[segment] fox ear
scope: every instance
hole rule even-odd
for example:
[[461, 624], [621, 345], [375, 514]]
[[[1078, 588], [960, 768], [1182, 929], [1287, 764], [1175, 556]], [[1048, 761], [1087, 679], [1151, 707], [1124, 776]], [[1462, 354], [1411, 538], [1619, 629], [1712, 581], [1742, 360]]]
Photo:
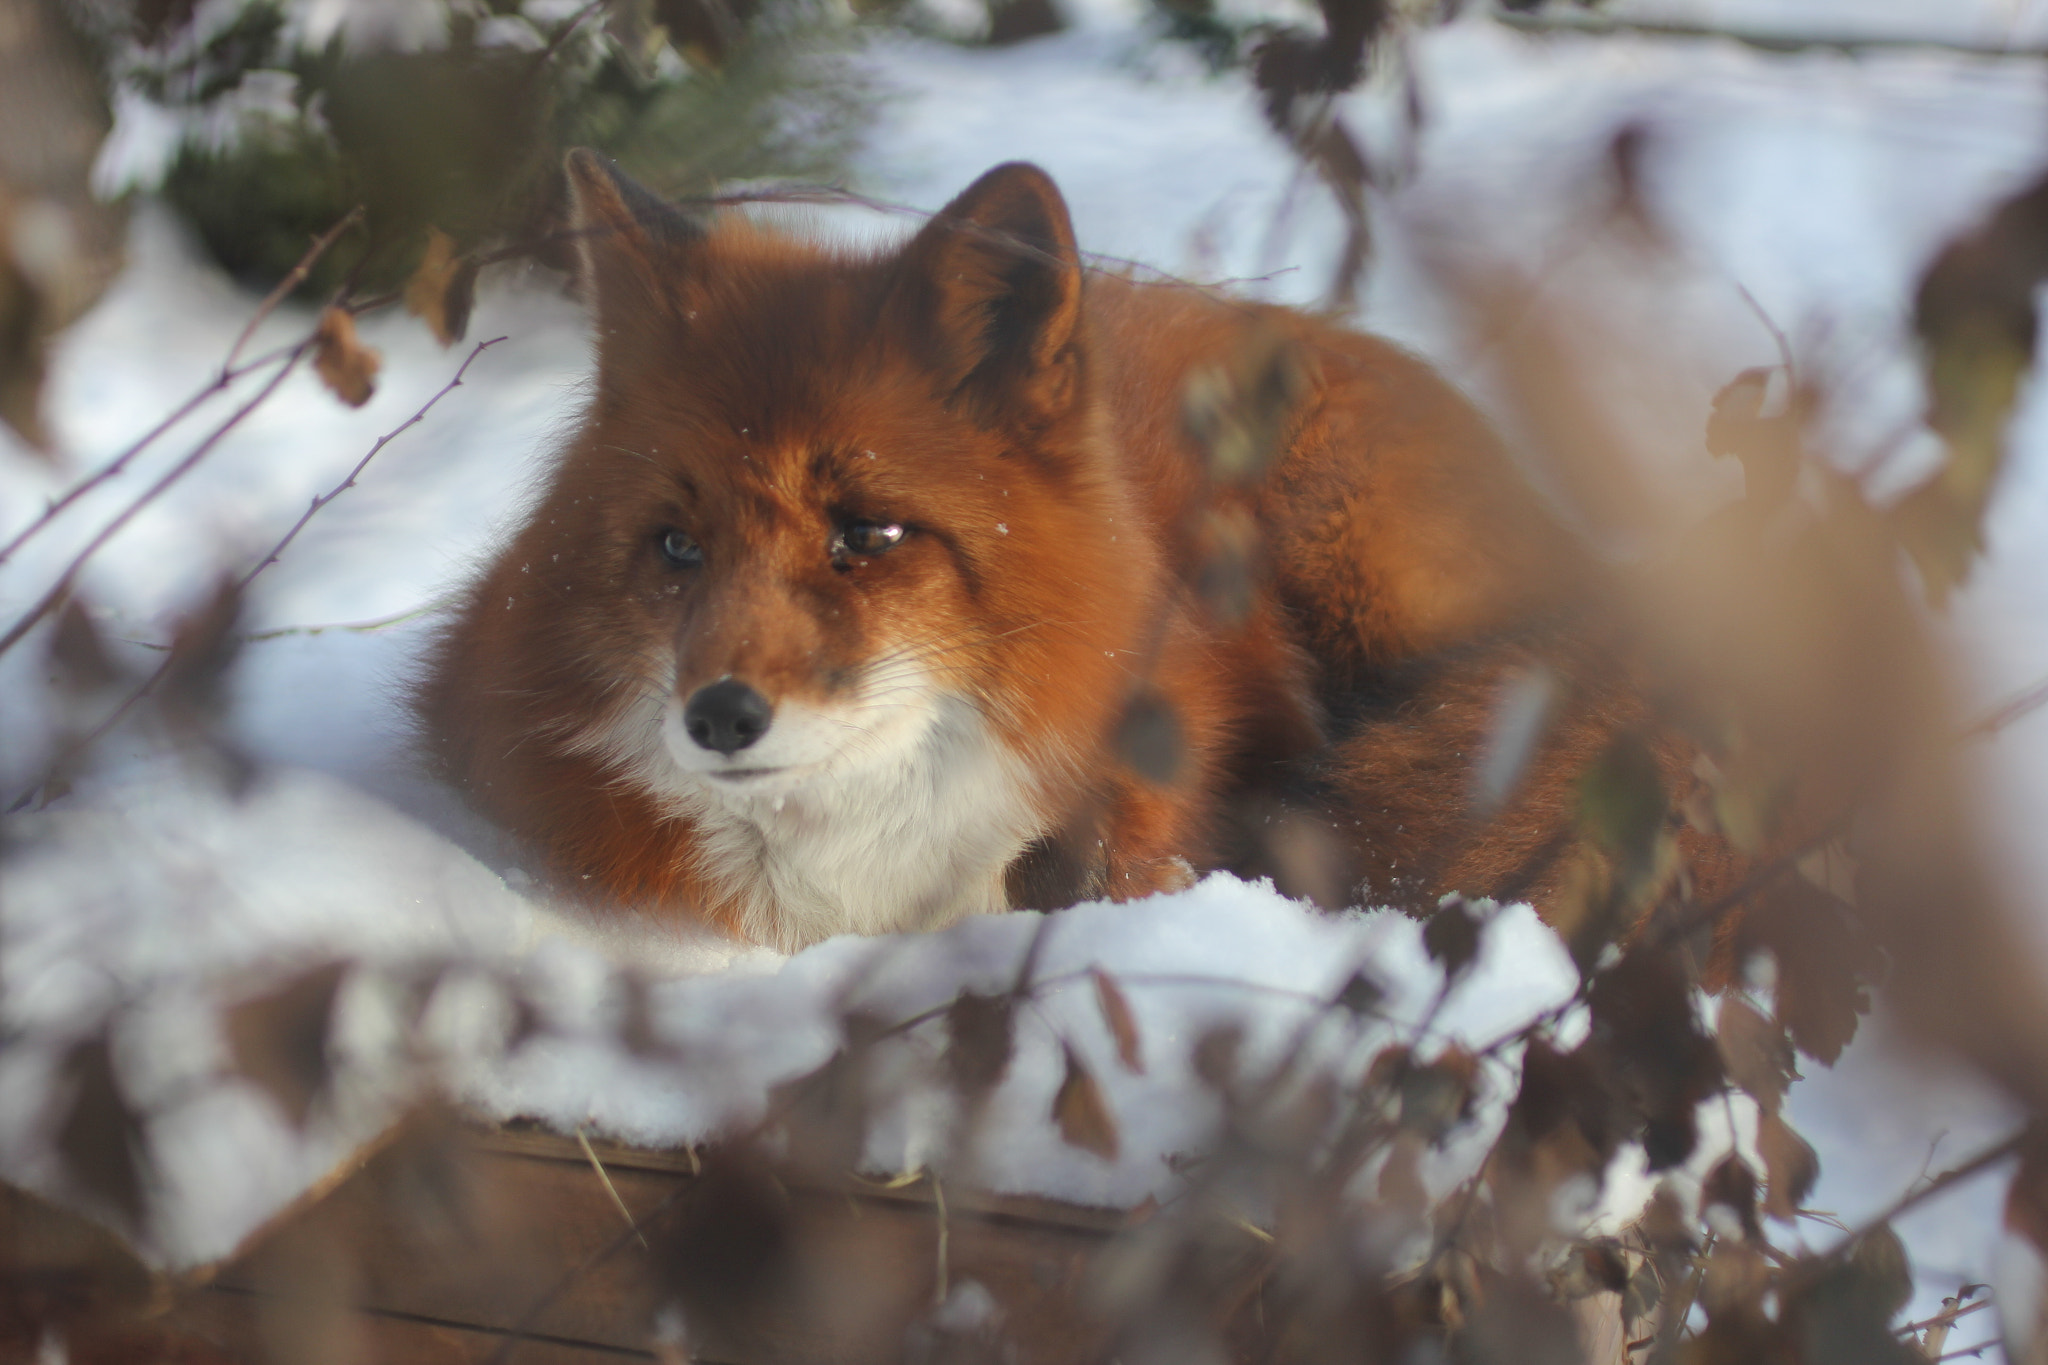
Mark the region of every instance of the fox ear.
[[626, 176], [613, 161], [589, 149], [577, 148], [568, 153], [564, 165], [571, 198], [571, 219], [580, 262], [579, 277], [605, 329], [613, 329], [624, 319], [645, 312], [648, 300], [669, 300], [689, 250], [705, 236], [700, 223]]
[[1056, 418], [1073, 403], [1077, 388], [1082, 271], [1068, 211], [1059, 191], [1045, 171], [1027, 163], [1007, 163], [988, 171], [918, 233], [900, 257], [892, 306], [946, 389], [985, 414], [1041, 423]]

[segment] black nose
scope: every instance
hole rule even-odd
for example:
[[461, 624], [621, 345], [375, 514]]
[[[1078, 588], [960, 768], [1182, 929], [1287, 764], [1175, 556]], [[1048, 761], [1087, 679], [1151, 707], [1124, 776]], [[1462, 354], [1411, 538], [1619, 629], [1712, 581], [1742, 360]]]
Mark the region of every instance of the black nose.
[[772, 717], [772, 706], [764, 696], [746, 683], [727, 678], [698, 689], [687, 702], [683, 714], [685, 727], [692, 740], [699, 746], [728, 756], [755, 743], [768, 730]]

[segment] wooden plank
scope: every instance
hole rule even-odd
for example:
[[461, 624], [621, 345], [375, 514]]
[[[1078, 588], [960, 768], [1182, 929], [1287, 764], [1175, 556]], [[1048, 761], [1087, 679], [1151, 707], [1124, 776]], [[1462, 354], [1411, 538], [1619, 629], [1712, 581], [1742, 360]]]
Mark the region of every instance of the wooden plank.
[[[861, 1185], [790, 1185], [731, 1156], [714, 1156], [694, 1175], [689, 1155], [595, 1146], [610, 1182], [608, 1191], [573, 1137], [444, 1129], [391, 1143], [352, 1177], [222, 1270], [209, 1297], [222, 1302], [268, 1303], [272, 1317], [318, 1300], [364, 1320], [383, 1345], [368, 1359], [487, 1360], [516, 1332], [515, 1365], [646, 1354], [661, 1320], [682, 1317], [696, 1358], [742, 1365], [837, 1365], [902, 1359], [907, 1334], [926, 1331], [937, 1290], [973, 1280], [985, 1290], [1020, 1363], [1072, 1360], [1100, 1353], [1104, 1334], [1083, 1307], [1092, 1257], [1109, 1232], [1129, 1221], [1118, 1213], [948, 1191], [943, 1225], [930, 1187], [889, 1190]], [[644, 1230], [629, 1229], [620, 1202]]]
[[[309, 1358], [350, 1360], [378, 1365], [488, 1365], [506, 1345], [507, 1335], [464, 1324], [369, 1309], [355, 1309], [323, 1318], [318, 1343], [300, 1338], [291, 1306], [265, 1296], [213, 1286], [199, 1292], [177, 1308], [176, 1326], [203, 1339], [236, 1344], [243, 1359], [298, 1365]], [[513, 1365], [623, 1365], [657, 1359], [651, 1351], [614, 1349], [535, 1336], [519, 1340]], [[692, 1365], [725, 1365], [702, 1356]]]

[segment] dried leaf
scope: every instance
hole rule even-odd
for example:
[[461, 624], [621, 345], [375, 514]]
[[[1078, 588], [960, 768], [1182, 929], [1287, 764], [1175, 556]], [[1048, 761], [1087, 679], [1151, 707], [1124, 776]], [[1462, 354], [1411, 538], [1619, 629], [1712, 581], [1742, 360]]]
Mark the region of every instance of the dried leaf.
[[50, 645], [50, 657], [60, 688], [74, 695], [88, 695], [119, 681], [121, 676], [108, 657], [96, 629], [84, 607], [76, 598], [70, 598], [59, 614]]
[[1630, 1268], [1627, 1256], [1619, 1242], [1612, 1237], [1598, 1237], [1576, 1244], [1550, 1274], [1550, 1282], [1558, 1297], [1569, 1300], [1584, 1298], [1597, 1293], [1622, 1293], [1629, 1283]]
[[454, 240], [437, 227], [429, 227], [422, 259], [405, 286], [403, 301], [408, 312], [423, 319], [444, 348], [463, 338], [473, 301], [477, 266], [456, 252]]
[[1766, 1181], [1765, 1213], [1781, 1221], [1792, 1222], [1818, 1179], [1819, 1169], [1818, 1155], [1775, 1111], [1760, 1115], [1757, 1134], [1757, 1149], [1765, 1165]]
[[1416, 1132], [1432, 1143], [1439, 1142], [1469, 1115], [1478, 1071], [1477, 1058], [1453, 1045], [1430, 1064], [1403, 1068], [1398, 1085], [1400, 1126]]
[[1126, 766], [1148, 782], [1163, 785], [1173, 783], [1180, 773], [1186, 758], [1185, 738], [1177, 711], [1162, 695], [1148, 690], [1132, 698], [1119, 721], [1113, 737], [1114, 751]]
[[1296, 411], [1310, 389], [1310, 376], [1297, 346], [1277, 331], [1260, 329], [1250, 333], [1227, 363], [1194, 372], [1183, 386], [1182, 407], [1185, 430], [1205, 456], [1212, 480], [1223, 486], [1245, 485], [1258, 479], [1283, 448]]
[[1682, 1163], [1691, 1153], [1697, 1140], [1695, 1106], [1720, 1091], [1724, 1079], [1717, 1047], [1699, 1028], [1692, 987], [1675, 953], [1639, 945], [1594, 979], [1588, 995], [1593, 1027], [1585, 1046], [1609, 1061], [1613, 1083], [1643, 1119], [1642, 1142], [1651, 1172]]
[[1211, 1089], [1226, 1090], [1234, 1083], [1237, 1075], [1243, 1035], [1243, 1028], [1233, 1022], [1210, 1027], [1198, 1038], [1192, 1053], [1192, 1066], [1198, 1078]]
[[1749, 1242], [1723, 1241], [1716, 1245], [1707, 1262], [1698, 1300], [1712, 1320], [1761, 1320], [1761, 1298], [1770, 1286], [1769, 1266], [1761, 1250]]
[[1378, 1176], [1377, 1192], [1380, 1199], [1409, 1218], [1419, 1220], [1429, 1207], [1429, 1194], [1420, 1172], [1420, 1160], [1429, 1145], [1419, 1133], [1403, 1128], [1395, 1133]]
[[1860, 1237], [1848, 1256], [1847, 1264], [1857, 1277], [1859, 1297], [1864, 1298], [1879, 1321], [1888, 1323], [1906, 1304], [1912, 1296], [1913, 1280], [1910, 1262], [1902, 1242], [1887, 1223]]
[[1146, 1068], [1143, 1060], [1141, 1039], [1133, 1011], [1121, 989], [1107, 972], [1097, 968], [1092, 971], [1099, 1008], [1116, 1045], [1119, 1061], [1125, 1069], [1136, 1074], [1145, 1074]]
[[316, 332], [315, 370], [324, 383], [345, 403], [355, 408], [364, 405], [374, 393], [376, 376], [381, 366], [380, 354], [359, 341], [352, 316], [339, 306], [329, 306], [322, 314]]
[[1638, 1323], [1655, 1311], [1662, 1298], [1662, 1286], [1653, 1263], [1645, 1259], [1631, 1274], [1623, 1290], [1622, 1311], [1625, 1323]]
[[1880, 970], [1881, 960], [1864, 927], [1848, 907], [1802, 878], [1780, 878], [1742, 919], [1737, 934], [1737, 960], [1759, 949], [1771, 951], [1776, 963], [1776, 1012], [1799, 1051], [1831, 1067], [1855, 1033], [1860, 1016], [1870, 1009], [1869, 984]]
[[1454, 896], [1447, 900], [1425, 921], [1422, 931], [1422, 943], [1429, 957], [1443, 966], [1447, 983], [1460, 977], [1476, 958], [1481, 944], [1482, 925], [1463, 898]]
[[2033, 1242], [2037, 1250], [2048, 1256], [2048, 1142], [2039, 1131], [2030, 1132], [2020, 1148], [2020, 1160], [2009, 1187], [2004, 1210], [2004, 1226]]
[[124, 1215], [133, 1226], [142, 1224], [145, 1214], [145, 1151], [142, 1119], [128, 1102], [115, 1075], [108, 1037], [100, 1033], [72, 1047], [63, 1067], [72, 1091], [70, 1105], [56, 1133], [56, 1148], [70, 1179]]
[[1714, 1166], [1702, 1182], [1700, 1203], [1703, 1220], [1708, 1209], [1717, 1206], [1728, 1208], [1736, 1218], [1745, 1237], [1752, 1241], [1761, 1240], [1761, 1229], [1757, 1214], [1759, 1183], [1753, 1169], [1739, 1156], [1731, 1153]]
[[1583, 831], [1601, 847], [1617, 857], [1631, 875], [1639, 875], [1654, 865], [1657, 840], [1665, 825], [1667, 803], [1657, 759], [1643, 735], [1631, 733], [1618, 736], [1579, 780], [1578, 820]]
[[1198, 567], [1194, 578], [1197, 595], [1222, 624], [1242, 624], [1256, 605], [1261, 532], [1249, 509], [1233, 502], [1210, 507], [1199, 524], [1196, 545]]
[[1385, 988], [1374, 978], [1361, 969], [1350, 976], [1336, 998], [1336, 1003], [1356, 1017], [1375, 1016], [1385, 997]]
[[849, 1041], [816, 1070], [770, 1089], [770, 1112], [782, 1115], [782, 1128], [787, 1137], [786, 1159], [795, 1169], [812, 1171], [829, 1178], [859, 1166], [866, 1144], [868, 1117], [867, 1095], [870, 1046], [875, 1029], [854, 1025], [849, 1027]]
[[237, 1070], [268, 1093], [295, 1126], [303, 1127], [329, 1076], [328, 1043], [336, 994], [347, 969], [344, 963], [332, 963], [305, 973], [275, 991], [237, 1005], [227, 1012], [225, 1030]]
[[1053, 1102], [1052, 1113], [1064, 1141], [1112, 1161], [1117, 1158], [1120, 1148], [1119, 1131], [1098, 1084], [1070, 1045], [1064, 1045], [1065, 1075]]
[[207, 603], [178, 621], [163, 676], [154, 692], [158, 705], [173, 724], [188, 728], [203, 726], [226, 708], [226, 677], [239, 652], [241, 640], [236, 631], [242, 599], [238, 588], [231, 578], [222, 580]]
[[1706, 430], [1706, 447], [1712, 455], [1738, 458], [1744, 467], [1746, 498], [1751, 505], [1767, 508], [1781, 504], [1790, 493], [1803, 455], [1797, 405], [1789, 404], [1783, 413], [1767, 416], [1761, 412], [1770, 379], [1777, 366], [1746, 369], [1716, 394]]
[[1001, 1082], [1010, 1064], [1014, 1049], [1014, 999], [1010, 994], [986, 995], [964, 991], [949, 1008], [946, 1015], [948, 1042], [945, 1061], [951, 1084], [963, 1095], [972, 1097], [985, 1094]]
[[1914, 323], [1919, 334], [1929, 400], [1928, 425], [1945, 439], [1948, 459], [1933, 476], [1894, 505], [1892, 515], [1901, 539], [1918, 563], [1930, 598], [1938, 604], [1964, 577], [1981, 547], [1984, 512], [2005, 462], [2007, 425], [2037, 346], [2036, 286], [2048, 273], [2048, 256], [2040, 247], [2048, 214], [2048, 178], [2041, 177], [1998, 206], [1986, 221], [1950, 242], [1931, 263], [1916, 292]]
[[655, 1024], [651, 984], [646, 977], [630, 972], [622, 976], [619, 983], [623, 996], [619, 1027], [619, 1040], [633, 1056], [651, 1059], [673, 1059], [678, 1049], [662, 1033]]
[[1768, 1019], [1740, 997], [1729, 993], [1723, 998], [1717, 1023], [1716, 1040], [1728, 1078], [1757, 1101], [1765, 1114], [1776, 1114], [1790, 1080], [1798, 1079], [1794, 1053], [1781, 1024]]

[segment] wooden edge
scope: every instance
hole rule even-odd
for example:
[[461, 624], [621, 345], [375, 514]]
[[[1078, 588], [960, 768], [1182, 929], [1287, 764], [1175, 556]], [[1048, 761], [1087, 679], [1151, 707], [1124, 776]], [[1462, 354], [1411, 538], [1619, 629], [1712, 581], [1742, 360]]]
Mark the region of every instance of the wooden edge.
[[[1039, 1196], [1003, 1194], [948, 1186], [943, 1198], [947, 1218], [967, 1217], [996, 1222], [1018, 1222], [1094, 1237], [1108, 1236], [1139, 1224], [1148, 1215], [1131, 1210], [1072, 1204]], [[466, 1129], [466, 1139], [475, 1149], [494, 1154], [589, 1167], [589, 1160], [577, 1138], [534, 1129], [509, 1130], [498, 1127], [477, 1126]], [[798, 1182], [791, 1187], [801, 1192], [936, 1209], [939, 1203], [928, 1178], [904, 1186], [852, 1174], [838, 1182]], [[593, 1153], [606, 1168], [695, 1176], [701, 1163], [687, 1151], [640, 1148], [588, 1138]]]

